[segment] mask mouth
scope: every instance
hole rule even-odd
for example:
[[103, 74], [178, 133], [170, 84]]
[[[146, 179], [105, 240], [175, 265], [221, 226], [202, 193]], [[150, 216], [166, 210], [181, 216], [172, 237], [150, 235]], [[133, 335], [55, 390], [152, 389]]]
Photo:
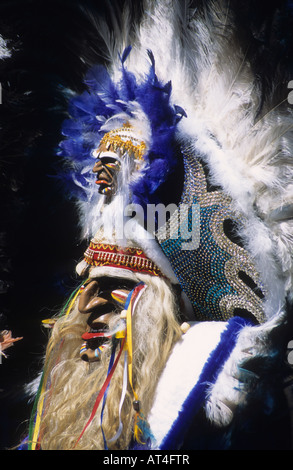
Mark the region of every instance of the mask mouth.
[[105, 183], [100, 181], [96, 181], [96, 184], [100, 186], [99, 187], [98, 191], [100, 194], [107, 195], [112, 195], [113, 191], [113, 189], [111, 185], [105, 184]]
[[[87, 347], [94, 350], [98, 347], [107, 342], [112, 335], [109, 330], [108, 322], [110, 318], [117, 314], [113, 308], [113, 303], [109, 303], [105, 305], [100, 307], [98, 316], [94, 313], [91, 314], [87, 322], [89, 327], [88, 331], [87, 331], [82, 335], [82, 339], [86, 342]], [[100, 317], [104, 317], [102, 321], [98, 321]]]
[[82, 339], [86, 341], [94, 339], [103, 338], [110, 336], [111, 336], [110, 333], [107, 334], [109, 331], [108, 326], [105, 324], [103, 324], [103, 328], [91, 328], [90, 331], [86, 332], [82, 335]]
[[[110, 302], [100, 307], [98, 315], [93, 312], [90, 316], [87, 322], [88, 324], [88, 330], [80, 336], [84, 342], [80, 355], [82, 359], [88, 362], [96, 361], [100, 359], [100, 355], [103, 349], [107, 348], [111, 344], [112, 338], [121, 327], [123, 327], [120, 320], [120, 312], [114, 307], [113, 303]], [[114, 324], [114, 329], [109, 327], [109, 323]]]
[[106, 188], [107, 187], [111, 187], [113, 183], [113, 176], [110, 171], [107, 171], [104, 167], [101, 169], [102, 170], [98, 172], [96, 180], [96, 184], [99, 185], [101, 190]]
[[100, 336], [98, 335], [100, 334], [92, 332], [94, 333], [86, 333], [82, 335], [82, 339], [85, 341], [87, 349], [90, 349], [94, 351], [94, 350], [103, 345], [104, 345], [110, 341], [111, 337]]
[[88, 362], [95, 362], [99, 361], [104, 350], [108, 349], [112, 343], [112, 339], [116, 334], [119, 331], [125, 330], [125, 322], [119, 317], [115, 323], [113, 328], [110, 332], [109, 326], [105, 323], [100, 322], [95, 324], [95, 328], [91, 328], [90, 331], [86, 332], [82, 335], [83, 343], [80, 350], [80, 357], [83, 361]]
[[96, 180], [96, 184], [99, 185], [99, 192], [104, 194], [115, 191], [116, 187], [115, 178], [116, 175], [120, 169], [120, 164], [116, 158], [108, 157], [99, 158], [103, 168], [98, 172]]
[[106, 323], [96, 322], [94, 328], [91, 327], [90, 330], [82, 335], [82, 339], [84, 342], [80, 351], [80, 358], [86, 362], [91, 362], [99, 360], [101, 352], [105, 348], [110, 344], [112, 336]]
[[101, 173], [96, 180], [96, 184], [97, 184], [104, 188], [107, 186], [108, 186], [112, 183], [111, 182], [107, 180], [105, 174], [104, 176], [102, 171]]
[[91, 327], [89, 331], [85, 332], [82, 336], [82, 340], [88, 341], [98, 339], [102, 339], [106, 338], [111, 337], [111, 332], [110, 334], [109, 328], [107, 324], [102, 322], [100, 323], [96, 323], [94, 327]]

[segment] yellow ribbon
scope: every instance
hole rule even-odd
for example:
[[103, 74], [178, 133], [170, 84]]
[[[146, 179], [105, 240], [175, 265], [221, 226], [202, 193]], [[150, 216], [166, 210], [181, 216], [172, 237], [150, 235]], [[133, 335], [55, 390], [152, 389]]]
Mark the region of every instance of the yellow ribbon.
[[127, 309], [126, 316], [127, 335], [125, 348], [127, 348], [128, 352], [128, 368], [129, 380], [135, 399], [138, 400], [138, 397], [134, 389], [133, 384], [133, 378], [132, 369], [133, 357], [132, 336], [132, 300], [131, 300]]
[[[40, 429], [41, 419], [43, 411], [44, 405], [45, 395], [45, 391], [49, 373], [47, 372], [43, 379], [43, 382], [40, 395], [40, 400], [38, 404], [36, 419], [34, 429], [31, 446], [31, 450], [35, 450], [36, 446], [38, 442], [38, 438]], [[83, 286], [81, 286], [74, 295], [69, 304], [66, 310], [65, 316], [68, 316]], [[50, 324], [52, 321], [52, 325], [56, 320], [57, 319], [50, 319], [48, 320], [43, 320], [44, 325], [45, 324]]]
[[36, 418], [33, 435], [32, 437], [31, 450], [35, 450], [38, 443], [39, 431], [40, 430], [41, 418], [44, 404], [44, 400], [45, 396], [44, 394], [48, 377], [48, 371], [47, 373], [43, 378], [43, 382], [40, 395], [41, 397], [40, 401], [38, 405]]
[[[128, 352], [128, 372], [129, 382], [132, 389], [133, 394], [136, 401], [139, 402], [138, 396], [134, 389], [133, 384], [132, 366], [133, 362], [133, 357], [132, 334], [132, 298], [127, 309], [126, 315], [127, 335], [126, 341], [125, 348]], [[144, 444], [139, 437], [142, 432], [138, 424], [138, 418], [140, 415], [140, 411], [136, 411], [134, 425], [134, 436], [135, 440], [141, 444]]]

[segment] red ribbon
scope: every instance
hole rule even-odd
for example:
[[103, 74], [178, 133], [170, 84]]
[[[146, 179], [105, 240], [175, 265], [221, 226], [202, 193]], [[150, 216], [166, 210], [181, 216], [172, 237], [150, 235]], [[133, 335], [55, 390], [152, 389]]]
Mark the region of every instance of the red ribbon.
[[106, 336], [105, 333], [99, 333], [97, 332], [93, 333], [87, 332], [82, 335], [82, 339], [87, 340], [101, 337], [105, 337]]
[[95, 415], [102, 398], [112, 377], [117, 365], [123, 350], [124, 345], [126, 340], [126, 335], [123, 339], [120, 349], [112, 368], [105, 381], [97, 397], [96, 401], [89, 419], [74, 446], [74, 448], [75, 448], [87, 428], [93, 419]]

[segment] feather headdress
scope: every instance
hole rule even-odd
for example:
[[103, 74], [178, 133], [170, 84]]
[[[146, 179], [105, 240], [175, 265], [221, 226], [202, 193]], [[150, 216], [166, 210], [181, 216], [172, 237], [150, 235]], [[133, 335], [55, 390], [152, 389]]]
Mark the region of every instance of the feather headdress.
[[[143, 163], [140, 167], [140, 173], [129, 182], [132, 194], [131, 202], [146, 206], [146, 204], [160, 202], [158, 195], [161, 187], [178, 165], [174, 150], [174, 138], [177, 124], [185, 114], [184, 110], [170, 101], [171, 83], [159, 81], [155, 72], [155, 60], [151, 50], [146, 51], [145, 60], [150, 59], [148, 72], [143, 76], [135, 75], [124, 66], [132, 48], [128, 46], [123, 52], [121, 58], [120, 69], [115, 71], [115, 78], [102, 66], [97, 66], [91, 69], [84, 80], [88, 88], [82, 95], [70, 99], [69, 112], [71, 118], [64, 123], [62, 131], [66, 139], [60, 143], [60, 154], [69, 164], [70, 170], [61, 177], [71, 183], [69, 190], [81, 201], [85, 201], [84, 215], [88, 212], [92, 213], [91, 208], [95, 209], [99, 199], [94, 182], [92, 170], [95, 159], [93, 152], [98, 148], [101, 140], [105, 133], [122, 127], [126, 124], [131, 126], [144, 143], [146, 149], [143, 156]], [[84, 224], [89, 225], [94, 218], [88, 217]], [[96, 228], [90, 227], [90, 235], [94, 235]]]

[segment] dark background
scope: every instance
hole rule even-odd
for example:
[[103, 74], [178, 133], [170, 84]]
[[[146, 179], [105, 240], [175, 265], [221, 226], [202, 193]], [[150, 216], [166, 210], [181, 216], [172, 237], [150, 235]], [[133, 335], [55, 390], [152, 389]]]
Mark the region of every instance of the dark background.
[[[23, 387], [34, 378], [40, 370], [48, 333], [41, 325], [41, 320], [48, 318], [60, 309], [67, 297], [78, 282], [75, 272], [76, 263], [82, 256], [86, 244], [80, 242], [77, 215], [73, 200], [65, 193], [59, 180], [55, 178], [61, 163], [56, 151], [61, 137], [60, 131], [62, 122], [66, 116], [67, 104], [65, 92], [66, 87], [79, 92], [83, 90], [82, 79], [87, 67], [97, 62], [105, 62], [103, 55], [103, 46], [99, 41], [91, 15], [109, 17], [109, 4], [114, 8], [125, 2], [54, 0], [16, 0], [0, 1], [0, 34], [7, 40], [13, 56], [0, 63], [0, 79], [2, 86], [0, 145], [0, 199], [1, 207], [0, 230], [0, 328], [11, 328], [14, 337], [23, 335], [23, 339], [7, 351], [8, 359], [3, 358], [0, 367], [0, 449], [7, 449], [17, 445], [25, 434], [32, 404], [28, 403]], [[287, 14], [292, 11], [291, 2], [274, 1], [234, 2], [230, 3], [238, 13], [239, 26], [253, 36], [255, 42], [253, 62], [258, 79], [263, 82], [264, 92], [270, 83], [270, 72], [276, 69], [276, 61], [292, 80], [292, 18]], [[278, 448], [288, 448], [288, 417], [283, 410], [282, 419], [286, 425], [278, 431]], [[141, 3], [135, 1], [134, 18], [139, 18]], [[285, 13], [277, 7], [286, 7]], [[285, 81], [287, 76], [282, 72]]]
[[[28, 402], [24, 392], [25, 385], [33, 380], [41, 369], [42, 361], [47, 340], [47, 331], [41, 326], [41, 320], [48, 318], [60, 310], [68, 296], [80, 281], [75, 273], [76, 263], [82, 258], [87, 242], [81, 242], [76, 209], [72, 199], [56, 176], [60, 171], [62, 163], [57, 155], [57, 147], [61, 137], [61, 124], [67, 116], [67, 88], [79, 92], [83, 91], [83, 77], [89, 66], [99, 62], [105, 63], [102, 45], [99, 41], [94, 19], [102, 15], [111, 25], [110, 10], [116, 12], [124, 2], [57, 0], [13, 0], [0, 2], [0, 33], [7, 41], [13, 57], [0, 63], [0, 79], [2, 87], [0, 146], [0, 201], [1, 205], [0, 240], [0, 329], [11, 328], [14, 337], [23, 335], [23, 339], [7, 350], [8, 359], [3, 358], [0, 368], [0, 449], [6, 449], [17, 445], [26, 432], [32, 404]], [[140, 10], [139, 2], [134, 10], [136, 16]]]

